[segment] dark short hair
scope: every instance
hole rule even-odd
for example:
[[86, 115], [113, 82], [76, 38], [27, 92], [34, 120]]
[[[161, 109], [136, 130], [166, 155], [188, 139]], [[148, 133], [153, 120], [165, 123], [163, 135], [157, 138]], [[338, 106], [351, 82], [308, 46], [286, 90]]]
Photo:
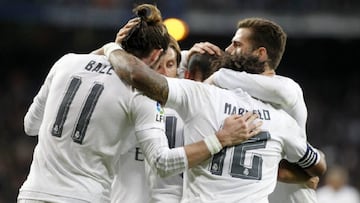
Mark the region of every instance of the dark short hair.
[[188, 62], [188, 71], [190, 75], [194, 75], [196, 73], [194, 72], [199, 72], [201, 75], [203, 80], [207, 79], [210, 75], [216, 71], [212, 65], [212, 62], [217, 58], [215, 55], [211, 55], [207, 53], [202, 53], [204, 54], [199, 53], [195, 53], [191, 55]]
[[214, 70], [218, 70], [220, 68], [224, 68], [231, 69], [237, 71], [244, 71], [248, 73], [257, 74], [263, 73], [265, 70], [265, 61], [260, 61], [258, 56], [257, 56], [250, 54], [240, 54], [232, 55], [228, 53], [225, 53], [212, 62], [212, 65]]
[[287, 35], [279, 25], [272, 21], [260, 18], [247, 18], [238, 22], [237, 28], [247, 28], [251, 30], [251, 35], [249, 39], [252, 44], [253, 48], [265, 47], [267, 51], [269, 60], [268, 63], [270, 67], [275, 70], [278, 66], [285, 50]]
[[153, 5], [149, 4], [141, 4], [133, 9], [133, 11], [141, 20], [138, 25], [132, 28], [129, 32], [127, 36], [122, 40], [121, 44], [124, 49], [128, 52], [140, 58], [146, 57], [155, 49], [162, 49], [166, 51], [168, 47], [170, 41], [170, 37], [165, 26], [162, 21], [161, 13], [157, 7]]

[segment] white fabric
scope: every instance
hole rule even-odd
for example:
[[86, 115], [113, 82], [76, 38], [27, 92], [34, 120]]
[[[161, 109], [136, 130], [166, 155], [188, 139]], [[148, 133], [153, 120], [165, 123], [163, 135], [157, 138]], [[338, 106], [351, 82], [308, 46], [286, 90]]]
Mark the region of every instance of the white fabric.
[[46, 203], [48, 202], [35, 200], [22, 199], [20, 200], [18, 200], [17, 203]]
[[340, 189], [341, 190], [336, 191], [332, 188], [329, 186], [323, 186], [317, 190], [318, 200], [319, 203], [360, 203], [360, 199], [359, 192], [354, 188], [349, 186], [345, 186]]
[[307, 110], [303, 96], [302, 90], [298, 84], [293, 80], [289, 78], [282, 76], [277, 75], [271, 76], [267, 76], [256, 74], [251, 74], [244, 72], [234, 71], [226, 68], [222, 68], [213, 75], [214, 84], [220, 87], [228, 89], [233, 89], [240, 88], [247, 92], [252, 96], [261, 100], [269, 102], [280, 108], [284, 109], [288, 114], [294, 118], [304, 130], [307, 118]]
[[[61, 203], [70, 203], [68, 202], [75, 203], [88, 203], [88, 201], [79, 199], [76, 199], [72, 197], [58, 196], [56, 196], [56, 202], [54, 196], [41, 192], [29, 191], [31, 192], [22, 191], [22, 196], [17, 201], [17, 203], [54, 203], [52, 202]], [[40, 199], [42, 200], [37, 200]]]
[[[295, 120], [282, 110], [274, 109], [270, 104], [266, 104], [258, 100], [254, 99], [240, 89], [230, 91], [213, 86], [188, 80], [167, 78], [169, 89], [169, 94], [166, 107], [172, 108], [177, 111], [184, 121], [185, 144], [196, 142], [203, 139], [208, 135], [214, 134], [220, 127], [224, 119], [231, 114], [242, 114], [248, 111], [254, 111], [258, 113], [263, 121], [262, 129], [265, 131], [257, 137], [258, 141], [254, 138], [248, 142], [236, 147], [227, 148], [225, 156], [222, 163], [215, 160], [213, 165], [211, 165], [212, 160], [210, 159], [195, 167], [188, 170], [184, 173], [184, 196], [183, 202], [241, 202], [268, 202], [267, 197], [273, 191], [275, 186], [279, 161], [286, 156], [290, 162], [296, 162], [303, 158], [303, 156], [308, 155], [309, 151], [303, 131], [297, 124]], [[316, 164], [318, 159], [311, 161]]]
[[[24, 119], [24, 128], [27, 134], [38, 135], [38, 143], [35, 149], [29, 175], [20, 189], [18, 199], [29, 199], [54, 201], [60, 198], [67, 198], [86, 202], [99, 203], [110, 202], [110, 188], [114, 176], [115, 166], [119, 156], [135, 146], [134, 142], [129, 139], [129, 135], [133, 135], [135, 125], [135, 135], [144, 151], [146, 151], [148, 160], [157, 172], [163, 175], [167, 175], [184, 170], [187, 166], [187, 160], [183, 148], [169, 151], [164, 131], [163, 112], [160, 104], [140, 94], [133, 92], [131, 87], [122, 82], [117, 76], [104, 56], [67, 54], [55, 63], [51, 69], [44, 83], [29, 109]], [[72, 90], [71, 94], [65, 92]]]
[[[145, 172], [144, 163], [145, 157], [139, 146], [131, 149], [126, 153], [120, 156], [118, 164], [118, 168], [112, 185], [111, 198], [112, 203], [124, 203], [128, 202], [135, 203], [144, 203], [149, 202], [150, 198], [150, 193]], [[135, 136], [133, 141], [136, 141]]]
[[[282, 76], [276, 75], [271, 77], [257, 74], [252, 74], [230, 70], [231, 69], [222, 68], [212, 76], [215, 84], [223, 88], [230, 89], [241, 88], [252, 96], [268, 102], [279, 108], [283, 109], [296, 120], [300, 127], [306, 130], [307, 110], [303, 95], [301, 87], [292, 79]], [[317, 201], [316, 193], [313, 189], [309, 188], [302, 184], [290, 184], [278, 182], [274, 192], [270, 195], [269, 199], [270, 203], [316, 203]]]
[[223, 147], [222, 146], [216, 135], [215, 134], [213, 135], [207, 136], [204, 140], [205, 143], [211, 154], [212, 155], [216, 154], [221, 151]]
[[116, 50], [123, 50], [121, 46], [117, 43], [113, 42], [110, 42], [103, 46], [104, 50], [104, 55], [108, 58], [109, 58], [110, 53]]
[[[150, 165], [146, 161], [145, 166], [146, 173], [149, 180], [151, 195], [151, 203], [160, 203], [164, 202], [169, 203], [179, 203], [182, 197], [183, 183], [183, 179], [181, 174], [177, 174], [169, 177], [162, 178], [157, 175], [151, 170]], [[174, 119], [175, 123], [171, 123], [176, 125], [176, 130], [173, 132], [176, 134], [171, 136], [175, 136], [175, 147], [183, 146], [184, 141], [183, 128], [183, 121], [173, 109], [165, 108], [166, 119]], [[167, 134], [169, 129], [171, 129], [175, 126], [166, 125]]]
[[[144, 155], [139, 146], [131, 149], [123, 155], [121, 155], [118, 164], [118, 169], [112, 186], [111, 197], [111, 203], [117, 203], [128, 202], [135, 203], [158, 202], [179, 202], [182, 196], [182, 177], [178, 174], [168, 177], [161, 178], [153, 171], [148, 163], [145, 159]], [[170, 109], [164, 109], [165, 113], [165, 119], [172, 117], [176, 117], [175, 147], [183, 146], [183, 124], [176, 112]], [[168, 131], [168, 126], [166, 126], [166, 131]], [[136, 142], [135, 136], [133, 142]]]

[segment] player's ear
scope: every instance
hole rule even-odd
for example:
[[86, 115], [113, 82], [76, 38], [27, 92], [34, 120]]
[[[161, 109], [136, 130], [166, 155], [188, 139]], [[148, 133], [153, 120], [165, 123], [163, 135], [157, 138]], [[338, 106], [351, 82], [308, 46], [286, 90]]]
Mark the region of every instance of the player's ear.
[[162, 49], [155, 49], [151, 52], [150, 57], [150, 61], [152, 64], [158, 61], [164, 50]]
[[152, 68], [152, 69], [156, 70], [156, 68], [160, 65], [161, 57], [163, 54], [164, 50], [162, 49], [154, 49], [150, 54], [149, 58], [150, 64], [150, 65]]
[[258, 56], [260, 61], [264, 61], [268, 60], [268, 56], [267, 51], [265, 47], [261, 47], [257, 49], [257, 56]]

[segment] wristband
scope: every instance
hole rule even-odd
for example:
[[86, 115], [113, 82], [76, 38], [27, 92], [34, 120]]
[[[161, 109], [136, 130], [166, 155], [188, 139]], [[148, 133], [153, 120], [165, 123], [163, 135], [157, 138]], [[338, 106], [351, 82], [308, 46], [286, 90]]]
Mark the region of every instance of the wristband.
[[222, 146], [218, 139], [216, 135], [215, 134], [210, 136], [209, 136], [204, 139], [204, 141], [207, 147], [211, 154], [212, 155], [213, 155], [221, 151], [222, 150]]
[[104, 53], [107, 58], [109, 58], [110, 53], [114, 51], [115, 50], [123, 50], [121, 46], [118, 44], [114, 42], [110, 42], [103, 46], [104, 50]]

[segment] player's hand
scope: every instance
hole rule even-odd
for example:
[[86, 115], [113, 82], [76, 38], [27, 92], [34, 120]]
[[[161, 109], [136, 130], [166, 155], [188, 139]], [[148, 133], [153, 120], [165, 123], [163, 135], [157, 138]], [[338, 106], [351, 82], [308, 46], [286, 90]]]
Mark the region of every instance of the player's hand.
[[207, 53], [211, 55], [215, 55], [214, 54], [219, 56], [222, 55], [223, 51], [217, 46], [209, 42], [202, 42], [198, 43], [195, 43], [191, 49], [189, 50], [188, 55], [188, 60], [193, 53], [198, 53], [202, 54]]
[[[140, 18], [138, 17], [134, 18], [133, 18], [128, 21], [127, 24], [120, 29], [116, 36], [115, 42], [119, 44], [121, 44], [122, 40], [127, 36], [130, 30], [140, 22]], [[104, 51], [103, 47], [100, 48], [91, 52], [91, 54], [102, 55], [104, 55]]]
[[260, 132], [260, 126], [262, 125], [262, 121], [258, 120], [257, 121], [258, 115], [251, 112], [248, 112], [242, 116], [238, 115], [232, 115], [225, 119], [222, 129], [217, 132], [216, 135], [223, 147], [227, 146], [231, 146], [239, 144], [245, 141], [254, 136]]
[[313, 176], [315, 177], [312, 177], [305, 182], [305, 185], [309, 188], [316, 190], [318, 186], [319, 180], [320, 180], [318, 176]]
[[138, 17], [134, 18], [133, 18], [128, 21], [126, 25], [121, 28], [118, 32], [116, 36], [115, 42], [120, 44], [124, 38], [128, 35], [129, 31], [140, 22], [140, 18]]

